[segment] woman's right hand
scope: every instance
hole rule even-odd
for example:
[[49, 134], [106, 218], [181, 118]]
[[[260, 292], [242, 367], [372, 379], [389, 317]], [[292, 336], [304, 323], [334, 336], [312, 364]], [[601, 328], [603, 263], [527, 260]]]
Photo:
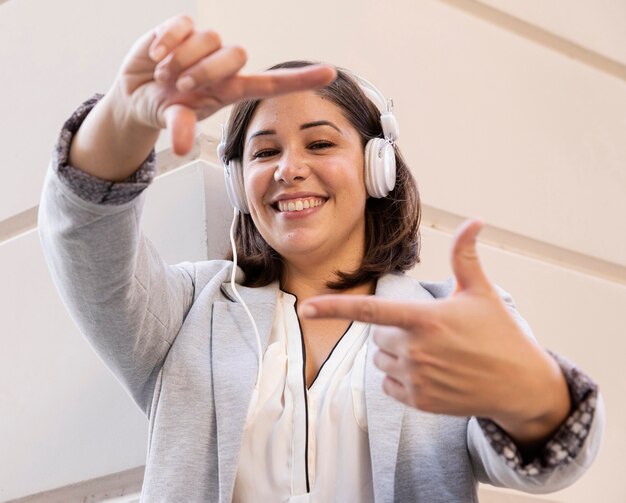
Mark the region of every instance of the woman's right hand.
[[134, 45], [125, 59], [115, 85], [117, 99], [124, 101], [115, 105], [125, 107], [124, 116], [150, 128], [157, 129], [167, 128], [170, 132], [174, 153], [181, 155], [191, 151], [194, 139], [196, 122], [208, 117], [224, 106], [245, 99], [268, 97], [289, 92], [314, 88], [329, 84], [335, 77], [335, 71], [330, 67], [319, 65], [290, 70], [268, 71], [256, 74], [244, 75], [239, 73], [247, 59], [245, 50], [238, 46], [223, 45], [218, 34], [214, 31], [197, 29], [192, 19], [185, 15], [180, 15], [166, 21], [139, 39]]
[[301, 68], [276, 70], [246, 75], [239, 73], [246, 61], [246, 52], [240, 47], [223, 45], [215, 31], [198, 30], [189, 16], [180, 15], [166, 21], [140, 38], [130, 50], [112, 87], [83, 121], [72, 141], [69, 156], [69, 164], [100, 179], [116, 182], [125, 180], [137, 170], [153, 149], [162, 128], [168, 128], [174, 153], [181, 155], [188, 153], [193, 146], [196, 122], [209, 116], [222, 107], [240, 100], [269, 97], [290, 92], [317, 88], [329, 84], [337, 74], [332, 67], [318, 65]]

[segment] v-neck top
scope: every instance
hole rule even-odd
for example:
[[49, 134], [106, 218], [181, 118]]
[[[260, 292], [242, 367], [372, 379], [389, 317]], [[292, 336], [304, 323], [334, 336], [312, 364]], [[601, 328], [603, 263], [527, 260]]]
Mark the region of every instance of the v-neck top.
[[296, 297], [280, 290], [270, 338], [263, 356], [263, 366], [257, 401], [249, 410], [243, 435], [233, 498], [233, 502], [270, 501], [295, 503], [345, 501], [374, 502], [374, 496], [365, 404], [364, 383], [366, 354], [370, 325], [354, 321], [327, 357], [311, 386], [307, 390], [305, 376], [306, 354], [302, 332], [296, 311]]

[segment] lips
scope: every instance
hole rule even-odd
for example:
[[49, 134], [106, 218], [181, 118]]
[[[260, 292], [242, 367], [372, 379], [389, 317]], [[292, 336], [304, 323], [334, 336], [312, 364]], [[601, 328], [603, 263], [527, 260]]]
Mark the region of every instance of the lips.
[[313, 210], [323, 205], [328, 200], [328, 196], [318, 193], [320, 192], [304, 191], [290, 193], [286, 192], [281, 194], [276, 195], [270, 203], [273, 209], [280, 213], [295, 213], [304, 211], [307, 215], [310, 212], [305, 210]]
[[325, 203], [325, 199], [321, 197], [298, 197], [300, 198], [282, 199], [276, 202], [274, 206], [279, 212], [296, 212], [318, 207]]

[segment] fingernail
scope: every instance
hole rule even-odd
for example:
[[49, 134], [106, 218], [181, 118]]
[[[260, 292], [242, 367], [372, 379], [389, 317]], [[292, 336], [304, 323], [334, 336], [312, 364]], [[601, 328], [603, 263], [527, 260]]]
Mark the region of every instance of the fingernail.
[[181, 92], [185, 92], [189, 91], [195, 87], [196, 83], [194, 79], [190, 76], [184, 76], [178, 80], [176, 84], [176, 88]]
[[157, 70], [155, 77], [157, 81], [158, 80], [162, 82], [167, 82], [170, 78], [171, 74], [170, 73], [166, 68], [162, 67]]
[[310, 305], [305, 305], [300, 308], [300, 312], [301, 316], [306, 317], [313, 317], [317, 314], [317, 310], [314, 306]]
[[163, 59], [166, 53], [166, 49], [164, 46], [160, 45], [156, 47], [151, 51], [151, 58], [155, 61], [159, 61]]

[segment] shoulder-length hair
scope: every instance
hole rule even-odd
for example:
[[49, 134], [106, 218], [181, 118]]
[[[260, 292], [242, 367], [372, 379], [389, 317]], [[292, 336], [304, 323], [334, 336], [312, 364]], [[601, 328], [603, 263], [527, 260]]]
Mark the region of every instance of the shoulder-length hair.
[[[414, 179], [398, 148], [394, 145], [396, 160], [396, 183], [394, 189], [384, 198], [367, 198], [365, 210], [365, 251], [360, 267], [354, 271], [335, 271], [336, 279], [326, 284], [330, 289], [343, 290], [375, 280], [384, 274], [409, 270], [419, 262], [420, 239], [419, 226], [421, 215], [419, 193]], [[282, 258], [262, 237], [249, 214], [240, 214], [235, 237], [239, 265], [245, 273], [244, 286], [259, 287], [281, 279], [283, 264]], [[314, 92], [338, 105], [345, 116], [360, 135], [363, 148], [370, 139], [383, 136], [379, 110], [366, 96], [348, 72], [337, 68], [337, 78], [329, 85]], [[243, 159], [244, 141], [248, 126], [261, 100], [249, 100], [235, 104], [229, 118], [224, 156], [226, 160]], [[288, 61], [274, 66], [269, 69], [294, 68], [315, 64], [308, 61]], [[227, 258], [232, 260], [232, 251]]]

